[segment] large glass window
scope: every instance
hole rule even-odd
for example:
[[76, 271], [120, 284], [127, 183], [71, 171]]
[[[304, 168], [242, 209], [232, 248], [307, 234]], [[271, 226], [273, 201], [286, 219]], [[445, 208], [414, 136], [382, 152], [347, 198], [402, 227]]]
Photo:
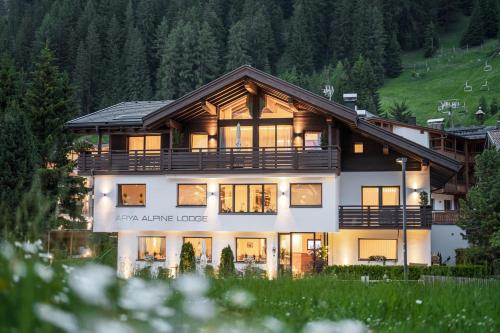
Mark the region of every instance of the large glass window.
[[220, 148], [233, 148], [237, 147], [237, 142], [239, 137], [240, 148], [249, 148], [253, 146], [253, 133], [252, 126], [240, 126], [240, 130], [238, 135], [237, 126], [225, 126], [220, 128]]
[[252, 119], [251, 115], [250, 110], [248, 106], [248, 98], [249, 97], [245, 96], [226, 105], [225, 105], [220, 108], [220, 119], [224, 120], [237, 119]]
[[258, 213], [275, 214], [277, 211], [277, 184], [224, 184], [220, 186], [219, 194], [220, 198], [220, 213]]
[[208, 147], [208, 134], [198, 133], [193, 133], [195, 134], [191, 134], [191, 147], [192, 151], [197, 152], [201, 149], [202, 151], [206, 151]]
[[212, 238], [210, 237], [184, 237], [184, 243], [191, 243], [194, 249], [195, 255], [197, 258], [201, 258], [202, 254], [204, 253], [206, 257], [208, 262], [212, 262]]
[[158, 261], [164, 261], [166, 258], [166, 241], [165, 237], [149, 236], [139, 236], [138, 239], [138, 260], [145, 260], [149, 261], [153, 260]]
[[315, 184], [290, 184], [290, 206], [295, 207], [322, 207], [322, 184], [319, 183]]
[[118, 206], [146, 206], [146, 184], [118, 184]]
[[178, 194], [177, 196], [178, 200], [177, 205], [180, 206], [207, 206], [207, 184], [178, 184]]
[[395, 186], [369, 186], [367, 187], [362, 187], [362, 205], [368, 207], [391, 206], [399, 206], [399, 200], [400, 196], [399, 191], [399, 187]]
[[397, 239], [358, 239], [359, 247], [359, 255], [358, 253], [359, 260], [370, 260], [374, 257], [385, 257], [385, 260], [397, 260]]
[[145, 136], [132, 136], [128, 137], [128, 150], [133, 152], [138, 151], [143, 151], [157, 153], [161, 148], [161, 135], [147, 135]]
[[321, 149], [321, 146], [322, 132], [318, 131], [306, 131], [304, 135], [304, 144], [306, 149]]
[[293, 111], [288, 104], [288, 102], [283, 101], [273, 97], [266, 95], [265, 98], [265, 106], [262, 110], [261, 114], [261, 118], [265, 119], [268, 118], [293, 118]]
[[266, 250], [266, 238], [236, 238], [236, 262], [243, 262], [247, 260], [252, 260], [258, 263], [265, 263], [267, 259]]
[[292, 145], [293, 128], [292, 125], [264, 125], [259, 127], [259, 147], [291, 147]]

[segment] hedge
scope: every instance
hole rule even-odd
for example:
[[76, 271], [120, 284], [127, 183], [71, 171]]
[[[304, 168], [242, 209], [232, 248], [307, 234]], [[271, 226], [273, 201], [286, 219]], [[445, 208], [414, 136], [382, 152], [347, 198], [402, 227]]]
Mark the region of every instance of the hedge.
[[[396, 280], [402, 280], [404, 276], [403, 273], [403, 266], [364, 265], [348, 265], [344, 266], [338, 265], [324, 267], [323, 274], [332, 275], [336, 275], [337, 278], [349, 280], [354, 279], [360, 279], [361, 276], [368, 275], [373, 280], [382, 280], [385, 274], [389, 279]], [[459, 265], [455, 266], [409, 266], [409, 280], [418, 280], [421, 275], [448, 276], [485, 278], [491, 275], [488, 267], [481, 265]]]

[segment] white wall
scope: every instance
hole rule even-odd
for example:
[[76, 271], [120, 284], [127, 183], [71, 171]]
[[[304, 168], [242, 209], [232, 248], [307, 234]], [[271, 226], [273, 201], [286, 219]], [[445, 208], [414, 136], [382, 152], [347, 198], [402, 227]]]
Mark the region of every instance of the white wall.
[[[468, 247], [468, 242], [464, 240], [461, 234], [466, 233], [461, 228], [455, 225], [432, 225], [432, 233], [431, 250], [432, 254], [441, 253], [442, 259], [444, 263], [451, 264], [456, 264], [456, 256], [455, 249]], [[451, 258], [447, 261], [448, 257]]]
[[[361, 205], [361, 190], [362, 186], [400, 186], [400, 201], [402, 204], [402, 173], [399, 171], [389, 171], [387, 172], [343, 172], [339, 178], [340, 187], [339, 202], [340, 205]], [[423, 190], [430, 194], [430, 184], [429, 171], [408, 171], [406, 176], [407, 192], [407, 205], [419, 205], [419, 192]], [[414, 193], [413, 189], [419, 190]]]
[[[402, 230], [378, 230], [358, 229], [354, 230], [342, 229], [339, 233], [333, 233], [332, 239], [329, 244], [331, 251], [331, 263], [339, 265], [368, 264], [368, 261], [358, 261], [358, 238], [387, 239], [398, 239], [398, 258], [397, 262], [391, 261], [386, 262], [386, 265], [403, 265], [403, 237]], [[431, 230], [408, 230], [408, 231], [408, 263], [431, 264]]]
[[393, 128], [393, 133], [397, 134], [423, 146], [429, 148], [429, 133], [426, 131], [420, 131], [422, 130], [412, 128], [394, 125]]
[[[281, 232], [316, 232], [336, 231], [338, 227], [338, 212], [337, 205], [339, 189], [335, 175], [315, 175], [295, 177], [267, 177], [246, 175], [226, 177], [220, 176], [200, 176], [133, 175], [105, 176], [95, 176], [94, 231], [105, 232], [132, 230], [150, 230], [221, 231], [266, 232], [274, 231]], [[219, 210], [218, 190], [220, 183], [230, 184], [245, 183], [278, 183], [278, 213], [274, 215], [258, 215], [246, 214], [220, 215]], [[297, 182], [322, 183], [322, 196], [323, 200], [321, 208], [289, 208], [289, 184]], [[177, 183], [208, 183], [207, 207], [176, 207], [177, 201]], [[146, 207], [117, 207], [117, 184], [146, 184]], [[172, 221], [165, 221], [153, 220], [155, 216], [171, 216]], [[203, 221], [185, 221], [181, 219], [193, 216]], [[214, 192], [213, 197], [209, 192]]]
[[440, 194], [432, 193], [431, 198], [434, 199], [434, 205], [433, 210], [438, 210], [436, 211], [444, 210], [444, 200], [450, 200], [451, 202], [451, 208], [452, 210], [456, 209], [456, 206], [454, 201], [454, 197], [453, 195], [445, 194]]

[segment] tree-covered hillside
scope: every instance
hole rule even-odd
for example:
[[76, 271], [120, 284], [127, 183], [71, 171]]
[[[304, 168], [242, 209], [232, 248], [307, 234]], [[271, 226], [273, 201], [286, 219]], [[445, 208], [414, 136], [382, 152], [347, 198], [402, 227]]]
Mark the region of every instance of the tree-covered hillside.
[[498, 0], [267, 0], [0, 0], [0, 50], [7, 51], [15, 61], [18, 68], [26, 72], [32, 71], [34, 60], [45, 45], [55, 52], [60, 67], [67, 71], [76, 89], [76, 97], [83, 114], [123, 100], [166, 99], [176, 98], [226, 72], [243, 64], [250, 64], [320, 94], [324, 84], [332, 84], [336, 91], [333, 98], [338, 99], [345, 90], [358, 92], [360, 105], [375, 113], [381, 111], [378, 91], [388, 78], [398, 77], [402, 71], [402, 53], [425, 48], [427, 57], [434, 55], [439, 46], [438, 32], [452, 29], [454, 23], [463, 15], [470, 16], [471, 26], [467, 28], [462, 37], [462, 44], [471, 46], [484, 39], [496, 36], [498, 28]]

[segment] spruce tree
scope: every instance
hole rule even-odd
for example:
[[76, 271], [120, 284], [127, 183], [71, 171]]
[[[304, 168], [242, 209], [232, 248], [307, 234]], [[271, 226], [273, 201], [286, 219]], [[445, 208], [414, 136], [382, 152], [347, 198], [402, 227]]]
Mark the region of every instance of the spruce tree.
[[15, 67], [13, 60], [7, 53], [0, 56], [0, 116], [2, 116], [6, 108], [10, 103], [15, 102], [20, 100], [21, 94], [21, 81], [20, 76]]
[[123, 95], [123, 82], [122, 78], [123, 72], [123, 65], [121, 59], [121, 52], [123, 44], [123, 35], [122, 30], [117, 18], [113, 14], [106, 36], [107, 49], [104, 53], [104, 59], [105, 67], [103, 84], [102, 86], [104, 95], [100, 102], [100, 107], [104, 107], [121, 102]]
[[392, 106], [389, 107], [389, 116], [394, 120], [402, 122], [407, 123], [410, 118], [412, 115], [407, 104], [406, 99], [405, 99], [400, 102], [395, 101]]
[[390, 41], [386, 48], [385, 57], [385, 70], [387, 76], [393, 78], [397, 77], [401, 74], [403, 70], [401, 56], [401, 50], [399, 44], [397, 40], [396, 33], [393, 33]]
[[484, 37], [489, 38], [493, 38], [497, 37], [498, 33], [499, 25], [499, 9], [498, 0], [477, 0], [479, 3], [481, 14], [481, 19]]
[[123, 77], [125, 88], [125, 99], [130, 101], [133, 100], [145, 100], [150, 98], [152, 94], [151, 85], [146, 56], [146, 50], [140, 33], [138, 29], [135, 27], [129, 30], [124, 47], [124, 73]]
[[377, 87], [375, 74], [369, 60], [365, 60], [361, 55], [353, 66], [350, 73], [350, 89], [358, 94], [358, 105], [361, 109], [365, 109], [373, 113], [378, 113], [379, 103], [377, 92]]
[[434, 23], [431, 21], [427, 26], [425, 31], [424, 40], [424, 57], [428, 58], [433, 56], [440, 46], [439, 43], [439, 39]]
[[338, 0], [334, 8], [334, 18], [331, 25], [331, 41], [334, 59], [341, 61], [352, 58], [353, 52], [352, 42], [354, 30], [354, 26], [352, 23], [352, 13], [353, 15], [355, 1], [347, 0]]
[[252, 59], [251, 59], [249, 47], [247, 39], [247, 33], [245, 24], [241, 20], [233, 25], [229, 31], [226, 56], [226, 71], [232, 70], [242, 65], [248, 64], [252, 65]]
[[182, 52], [183, 28], [181, 24], [178, 24], [170, 31], [161, 51], [160, 62], [157, 75], [157, 98], [164, 99], [172, 99], [180, 96], [178, 79], [180, 70], [180, 64], [184, 61]]
[[498, 101], [497, 97], [493, 97], [492, 101], [490, 105], [489, 112], [489, 114], [493, 116], [496, 115], [499, 109]]
[[479, 5], [479, 1], [476, 0], [472, 14], [470, 18], [468, 26], [461, 38], [460, 45], [463, 47], [469, 46], [467, 47], [475, 46], [479, 45], [483, 43], [483, 35], [484, 35], [482, 19], [481, 14], [481, 8]]
[[205, 84], [214, 79], [219, 75], [219, 52], [222, 46], [223, 45], [218, 45], [217, 40], [208, 23], [204, 21], [201, 25], [197, 39], [197, 45], [193, 51], [195, 54], [195, 71], [196, 79], [195, 77], [196, 84], [195, 88], [199, 87], [204, 84]]

